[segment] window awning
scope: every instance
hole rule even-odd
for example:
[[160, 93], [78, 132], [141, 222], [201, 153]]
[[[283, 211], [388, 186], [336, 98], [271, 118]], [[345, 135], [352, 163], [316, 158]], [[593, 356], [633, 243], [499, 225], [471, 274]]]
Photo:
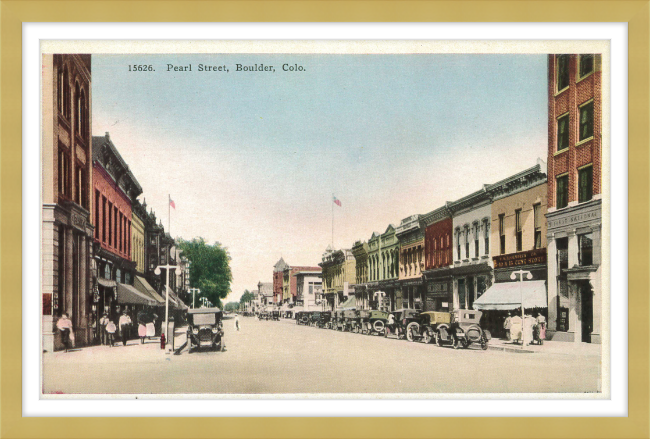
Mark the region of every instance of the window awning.
[[523, 295], [524, 308], [547, 308], [547, 291], [545, 281], [541, 280], [533, 281], [494, 283], [485, 293], [474, 302], [473, 308], [477, 310], [509, 310], [521, 307], [522, 297]]
[[117, 286], [117, 303], [123, 304], [138, 305], [157, 305], [156, 301], [147, 295], [143, 294], [134, 287], [128, 284], [118, 283]]
[[107, 287], [111, 288], [117, 286], [117, 282], [115, 280], [111, 280], [100, 277], [98, 277], [97, 280], [100, 286]]
[[355, 296], [350, 296], [346, 301], [339, 305], [340, 306], [336, 309], [339, 310], [349, 310], [356, 309], [356, 300]]
[[157, 293], [149, 283], [144, 278], [140, 276], [136, 276], [134, 280], [134, 287], [144, 294], [148, 295], [160, 304], [165, 304], [165, 299]]

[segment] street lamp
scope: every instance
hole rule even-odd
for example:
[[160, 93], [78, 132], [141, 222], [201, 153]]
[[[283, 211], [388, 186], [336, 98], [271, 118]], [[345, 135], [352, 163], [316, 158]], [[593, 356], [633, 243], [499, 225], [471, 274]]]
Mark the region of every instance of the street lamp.
[[161, 269], [166, 269], [166, 282], [165, 286], [166, 290], [165, 313], [165, 333], [166, 343], [169, 343], [169, 347], [171, 348], [172, 344], [170, 343], [168, 331], [169, 333], [168, 317], [169, 319], [169, 295], [171, 290], [169, 287], [169, 277], [170, 269], [175, 269], [175, 272], [178, 276], [182, 271], [180, 266], [175, 266], [169, 265], [170, 258], [167, 259], [167, 265], [157, 266], [153, 272], [157, 275], [161, 275]]
[[525, 321], [524, 308], [523, 291], [522, 287], [523, 279], [524, 274], [526, 274], [526, 279], [530, 280], [534, 277], [530, 271], [523, 270], [519, 270], [512, 273], [510, 277], [512, 280], [516, 280], [519, 273], [520, 279], [519, 286], [521, 301], [521, 313], [522, 323], [521, 327], [522, 333], [522, 349], [526, 348], [525, 347], [525, 334], [524, 327]]
[[191, 288], [187, 291], [192, 293], [192, 308], [195, 308], [195, 292], [201, 293], [201, 290], [197, 288]]

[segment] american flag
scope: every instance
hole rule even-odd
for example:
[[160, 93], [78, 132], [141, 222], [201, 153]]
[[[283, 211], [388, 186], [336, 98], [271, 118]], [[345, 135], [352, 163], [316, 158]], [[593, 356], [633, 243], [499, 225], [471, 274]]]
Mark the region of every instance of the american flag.
[[175, 209], [175, 204], [174, 202], [170, 197], [169, 202], [170, 206]]
[[333, 202], [337, 205], [341, 207], [342, 207], [341, 201], [339, 200], [334, 196], [333, 197]]

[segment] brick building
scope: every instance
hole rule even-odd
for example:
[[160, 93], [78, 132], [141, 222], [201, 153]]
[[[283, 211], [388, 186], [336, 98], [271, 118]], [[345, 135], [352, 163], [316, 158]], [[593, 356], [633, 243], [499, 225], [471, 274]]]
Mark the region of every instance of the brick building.
[[555, 340], [579, 341], [601, 343], [601, 203], [602, 181], [601, 177], [602, 147], [602, 60], [600, 54], [558, 54], [548, 56], [548, 212], [546, 216], [548, 224], [548, 283], [549, 335]]
[[284, 270], [290, 266], [281, 257], [279, 261], [274, 265], [273, 272], [273, 304], [278, 305], [282, 304], [283, 296]]
[[452, 235], [453, 231], [452, 213], [448, 204], [424, 215], [422, 219], [425, 225], [425, 247], [424, 251], [425, 267], [424, 276], [426, 287], [425, 310], [438, 311], [451, 311], [458, 308], [458, 298], [453, 296], [453, 286], [451, 270], [453, 263]]
[[93, 222], [91, 210], [92, 199], [91, 184], [92, 179], [90, 122], [91, 118], [91, 55], [79, 55], [47, 54], [42, 57], [42, 224], [42, 312], [43, 350], [50, 351], [61, 348], [61, 342], [54, 325], [63, 312], [72, 320], [76, 344], [82, 346], [92, 342], [91, 319], [93, 293], [91, 283]]

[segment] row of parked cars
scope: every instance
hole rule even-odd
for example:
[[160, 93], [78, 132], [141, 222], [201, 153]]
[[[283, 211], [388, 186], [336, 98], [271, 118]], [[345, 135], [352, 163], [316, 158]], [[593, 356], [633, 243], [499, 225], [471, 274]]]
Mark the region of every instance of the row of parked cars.
[[297, 324], [342, 331], [347, 331], [355, 333], [388, 337], [395, 337], [413, 342], [434, 343], [440, 346], [449, 345], [456, 349], [461, 348], [467, 348], [474, 343], [486, 351], [491, 336], [490, 332], [481, 328], [480, 323], [481, 311], [460, 309], [450, 312], [427, 311], [423, 312], [415, 309], [400, 309], [395, 311], [367, 310], [358, 310], [352, 309], [336, 311], [305, 311], [297, 312], [295, 316]]

